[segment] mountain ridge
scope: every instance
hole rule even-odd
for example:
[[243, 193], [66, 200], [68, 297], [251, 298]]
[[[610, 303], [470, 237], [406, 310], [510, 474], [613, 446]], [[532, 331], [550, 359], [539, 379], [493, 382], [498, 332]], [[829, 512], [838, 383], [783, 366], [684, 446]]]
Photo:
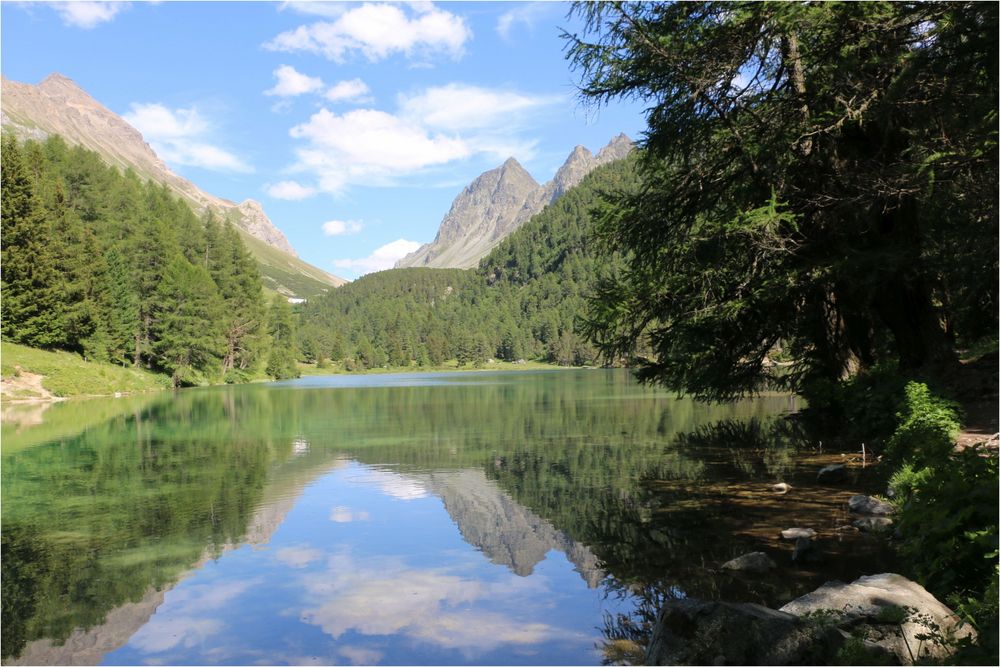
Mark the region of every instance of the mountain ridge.
[[395, 268], [419, 267], [450, 268], [472, 268], [506, 237], [577, 184], [596, 167], [624, 158], [633, 149], [633, 141], [621, 132], [595, 155], [582, 145], [575, 147], [550, 181], [540, 185], [513, 156], [499, 166], [480, 175], [457, 195], [440, 225], [434, 240], [402, 258], [395, 264]]
[[144, 179], [165, 185], [200, 214], [210, 211], [233, 224], [240, 231], [259, 264], [267, 287], [286, 296], [311, 296], [343, 284], [347, 281], [303, 262], [282, 232], [271, 222], [260, 203], [250, 198], [238, 203], [206, 193], [193, 183], [173, 172], [145, 140], [139, 131], [122, 118], [102, 105], [70, 78], [54, 72], [37, 84], [21, 83], [2, 76], [2, 104], [0, 108], [0, 125], [22, 140], [43, 140], [50, 135], [59, 135], [68, 143], [94, 151], [108, 164], [122, 170], [131, 169]]

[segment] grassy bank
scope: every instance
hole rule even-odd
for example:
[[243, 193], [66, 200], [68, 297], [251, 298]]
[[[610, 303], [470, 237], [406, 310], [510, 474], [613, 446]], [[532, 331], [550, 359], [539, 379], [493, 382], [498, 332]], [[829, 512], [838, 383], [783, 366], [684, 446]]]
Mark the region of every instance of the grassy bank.
[[137, 393], [163, 389], [170, 386], [169, 377], [139, 369], [121, 367], [110, 364], [84, 361], [79, 355], [70, 352], [41, 350], [3, 341], [0, 345], [0, 372], [4, 387], [3, 396], [5, 401], [38, 400], [84, 396], [100, 396], [118, 393]]

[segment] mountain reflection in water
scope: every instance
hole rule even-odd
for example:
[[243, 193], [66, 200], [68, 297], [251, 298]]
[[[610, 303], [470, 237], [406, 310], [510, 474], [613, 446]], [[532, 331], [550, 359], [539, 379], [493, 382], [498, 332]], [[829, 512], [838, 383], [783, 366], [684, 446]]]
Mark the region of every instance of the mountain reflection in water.
[[[663, 593], [738, 597], [771, 603], [801, 591], [825, 573], [798, 569], [771, 580], [745, 581], [712, 571], [727, 554], [753, 546], [776, 550], [767, 521], [797, 520], [803, 511], [819, 521], [835, 521], [836, 495], [819, 490], [827, 505], [773, 507], [779, 518], [763, 518], [737, 499], [781, 476], [804, 475], [782, 446], [728, 447], [685, 441], [680, 435], [722, 420], [764, 419], [796, 407], [787, 396], [723, 406], [700, 405], [641, 387], [620, 371], [570, 371], [392, 378], [345, 388], [344, 379], [198, 390], [125, 401], [64, 402], [42, 413], [41, 424], [3, 429], [3, 651], [5, 664], [414, 663], [588, 664], [607, 659], [608, 619], [632, 619], [645, 608], [643, 599]], [[735, 499], [736, 505], [716, 500], [718, 492]]]

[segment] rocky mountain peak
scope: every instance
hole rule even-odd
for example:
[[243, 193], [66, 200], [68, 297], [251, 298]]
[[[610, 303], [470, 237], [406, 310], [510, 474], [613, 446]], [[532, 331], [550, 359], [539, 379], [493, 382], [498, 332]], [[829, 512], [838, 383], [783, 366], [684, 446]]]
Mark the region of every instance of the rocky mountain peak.
[[625, 133], [620, 133], [598, 152], [597, 159], [598, 163], [603, 164], [625, 158], [634, 148], [634, 143]]
[[586, 147], [579, 145], [574, 148], [551, 181], [541, 186], [514, 157], [509, 158], [501, 165], [480, 175], [455, 198], [448, 213], [442, 221], [435, 239], [397, 262], [396, 267], [428, 266], [446, 268], [471, 268], [504, 238], [568, 190], [578, 184], [588, 173], [601, 164], [625, 157], [632, 148], [632, 141], [621, 133], [595, 156]]
[[210, 210], [231, 221], [258, 239], [295, 257], [295, 251], [279, 229], [270, 221], [259, 203], [249, 200], [238, 206], [234, 203], [206, 193], [189, 181], [172, 172], [159, 158], [146, 142], [139, 131], [93, 98], [70, 78], [60, 73], [52, 73], [37, 85], [14, 82], [3, 77], [2, 84], [3, 107], [2, 120], [5, 128], [22, 138], [40, 140], [51, 134], [61, 135], [71, 145], [80, 145], [101, 155], [105, 162], [120, 169], [130, 168], [145, 179], [164, 184], [200, 211]]

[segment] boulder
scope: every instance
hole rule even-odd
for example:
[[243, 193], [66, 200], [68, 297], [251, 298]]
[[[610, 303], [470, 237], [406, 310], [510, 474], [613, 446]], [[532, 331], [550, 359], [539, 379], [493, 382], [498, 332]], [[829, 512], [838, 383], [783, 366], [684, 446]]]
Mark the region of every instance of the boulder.
[[647, 649], [645, 665], [771, 665], [824, 664], [838, 649], [844, 640], [842, 635], [834, 626], [808, 622], [796, 616], [749, 603], [740, 604], [683, 599], [668, 601], [660, 611]]
[[811, 528], [792, 527], [781, 531], [781, 539], [793, 541], [802, 538], [810, 539], [816, 536], [816, 531]]
[[776, 567], [774, 561], [763, 552], [751, 552], [740, 556], [727, 562], [722, 565], [722, 569], [746, 572], [759, 573], [763, 573]]
[[817, 481], [824, 482], [835, 482], [840, 481], [846, 478], [847, 471], [846, 464], [831, 464], [820, 469], [817, 475]]
[[893, 524], [893, 520], [887, 517], [875, 516], [864, 516], [852, 522], [853, 526], [867, 532], [882, 532], [887, 531]]
[[792, 556], [792, 561], [799, 564], [820, 562], [822, 559], [822, 554], [813, 541], [807, 537], [801, 537], [796, 539]]
[[884, 516], [893, 514], [895, 510], [894, 506], [888, 503], [866, 495], [854, 495], [848, 501], [849, 510], [854, 513], [860, 514]]
[[868, 644], [892, 653], [902, 665], [931, 660], [946, 660], [951, 651], [945, 643], [921, 636], [936, 633], [940, 639], [951, 641], [974, 635], [974, 631], [968, 626], [961, 623], [951, 610], [918, 584], [898, 574], [885, 573], [862, 577], [850, 584], [834, 581], [781, 607], [780, 611], [801, 617], [809, 614], [832, 615], [838, 626], [863, 639]]

